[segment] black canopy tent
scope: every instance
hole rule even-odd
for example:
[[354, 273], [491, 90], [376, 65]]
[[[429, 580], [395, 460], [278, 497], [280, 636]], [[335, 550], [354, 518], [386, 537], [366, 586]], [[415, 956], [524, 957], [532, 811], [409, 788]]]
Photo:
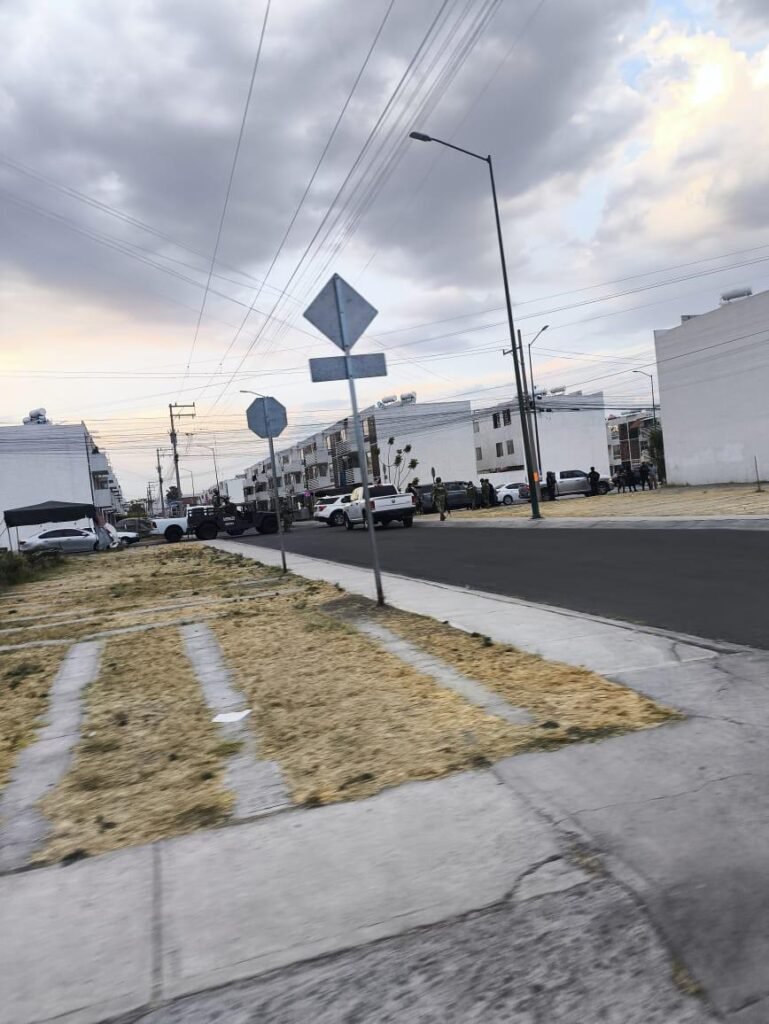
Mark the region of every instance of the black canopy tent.
[[95, 519], [97, 514], [93, 504], [51, 500], [34, 505], [7, 510], [3, 514], [7, 528], [13, 527], [43, 524], [53, 522], [73, 521], [84, 518]]

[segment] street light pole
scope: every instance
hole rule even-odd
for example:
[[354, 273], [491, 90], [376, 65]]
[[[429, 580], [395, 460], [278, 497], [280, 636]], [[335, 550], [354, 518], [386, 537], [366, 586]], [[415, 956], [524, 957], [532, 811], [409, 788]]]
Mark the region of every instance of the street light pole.
[[656, 403], [655, 396], [654, 379], [653, 374], [646, 371], [638, 370], [633, 370], [632, 372], [641, 374], [648, 377], [650, 381], [651, 387], [653, 421], [653, 427], [657, 427]]
[[539, 473], [534, 467], [526, 408], [524, 399], [521, 370], [516, 341], [516, 336], [501, 224], [492, 159], [491, 155], [484, 156], [413, 130], [409, 136], [416, 141], [435, 142], [469, 156], [484, 161], [488, 166], [494, 211], [498, 245], [501, 264], [506, 306], [516, 383], [517, 395], [528, 480], [531, 498], [532, 519], [540, 519], [538, 484]]
[[541, 452], [538, 428], [538, 423], [532, 360], [531, 349], [542, 333], [548, 329], [549, 325], [545, 324], [537, 333], [528, 346], [529, 378], [531, 389], [531, 402], [533, 413], [534, 424], [537, 455], [537, 462], [539, 474], [541, 479], [542, 471]]

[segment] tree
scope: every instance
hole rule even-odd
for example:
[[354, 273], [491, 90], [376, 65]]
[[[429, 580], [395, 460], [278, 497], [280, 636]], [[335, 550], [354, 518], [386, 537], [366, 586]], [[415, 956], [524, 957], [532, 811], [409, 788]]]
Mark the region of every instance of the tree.
[[666, 479], [666, 473], [664, 447], [664, 441], [662, 429], [658, 424], [649, 430], [647, 441], [647, 452], [650, 459], [655, 465], [657, 469], [659, 480], [663, 483]]
[[177, 502], [181, 500], [181, 496], [179, 490], [176, 485], [171, 485], [168, 489], [166, 493], [166, 498], [169, 503]]
[[[417, 468], [419, 461], [415, 458], [406, 458], [412, 451], [412, 444], [407, 444], [393, 452], [395, 437], [389, 437], [387, 443], [387, 453], [382, 462], [385, 470], [385, 477], [400, 490], [410, 472]], [[377, 446], [377, 455], [381, 452]]]
[[142, 518], [146, 517], [147, 513], [145, 504], [137, 500], [133, 500], [129, 505], [126, 514], [127, 516], [132, 517]]

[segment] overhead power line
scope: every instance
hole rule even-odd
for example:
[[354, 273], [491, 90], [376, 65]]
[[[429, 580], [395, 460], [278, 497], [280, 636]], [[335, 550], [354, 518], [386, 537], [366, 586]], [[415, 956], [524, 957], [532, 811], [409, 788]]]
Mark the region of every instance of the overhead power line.
[[[239, 130], [230, 170], [223, 204], [218, 226], [214, 248], [211, 257], [207, 280], [194, 333], [187, 365], [188, 371], [193, 356], [209, 291], [220, 244], [237, 165], [259, 64], [272, 0], [266, 0], [265, 9], [256, 53]], [[182, 388], [186, 378], [182, 382]]]

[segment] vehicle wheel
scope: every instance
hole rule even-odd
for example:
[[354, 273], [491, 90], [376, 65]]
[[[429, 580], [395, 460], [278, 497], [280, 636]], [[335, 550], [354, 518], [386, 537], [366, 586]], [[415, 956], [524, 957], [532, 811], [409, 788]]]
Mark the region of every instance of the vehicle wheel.
[[168, 543], [176, 543], [180, 542], [183, 536], [183, 530], [177, 525], [172, 525], [167, 528], [164, 534], [165, 538]]
[[350, 520], [346, 513], [344, 515], [344, 524], [346, 529], [350, 531], [354, 530], [354, 524]]
[[598, 486], [598, 490], [600, 495], [606, 495], [609, 491], [609, 485], [604, 482], [600, 482]]
[[344, 512], [338, 511], [333, 513], [328, 522], [330, 526], [340, 526], [344, 521]]
[[380, 524], [380, 529], [385, 529], [389, 527], [391, 521], [389, 520], [383, 520]]
[[509, 505], [513, 504], [513, 499], [511, 495], [505, 495], [503, 499], [503, 504], [505, 505]]
[[130, 542], [127, 538], [121, 538], [119, 542], [120, 548], [123, 549], [127, 548], [129, 546]]
[[407, 516], [402, 520], [402, 524], [404, 528], [409, 528], [413, 526], [413, 516]]
[[216, 523], [210, 520], [208, 521], [204, 521], [197, 526], [195, 530], [195, 536], [200, 540], [208, 541], [215, 539], [218, 533], [218, 527]]

